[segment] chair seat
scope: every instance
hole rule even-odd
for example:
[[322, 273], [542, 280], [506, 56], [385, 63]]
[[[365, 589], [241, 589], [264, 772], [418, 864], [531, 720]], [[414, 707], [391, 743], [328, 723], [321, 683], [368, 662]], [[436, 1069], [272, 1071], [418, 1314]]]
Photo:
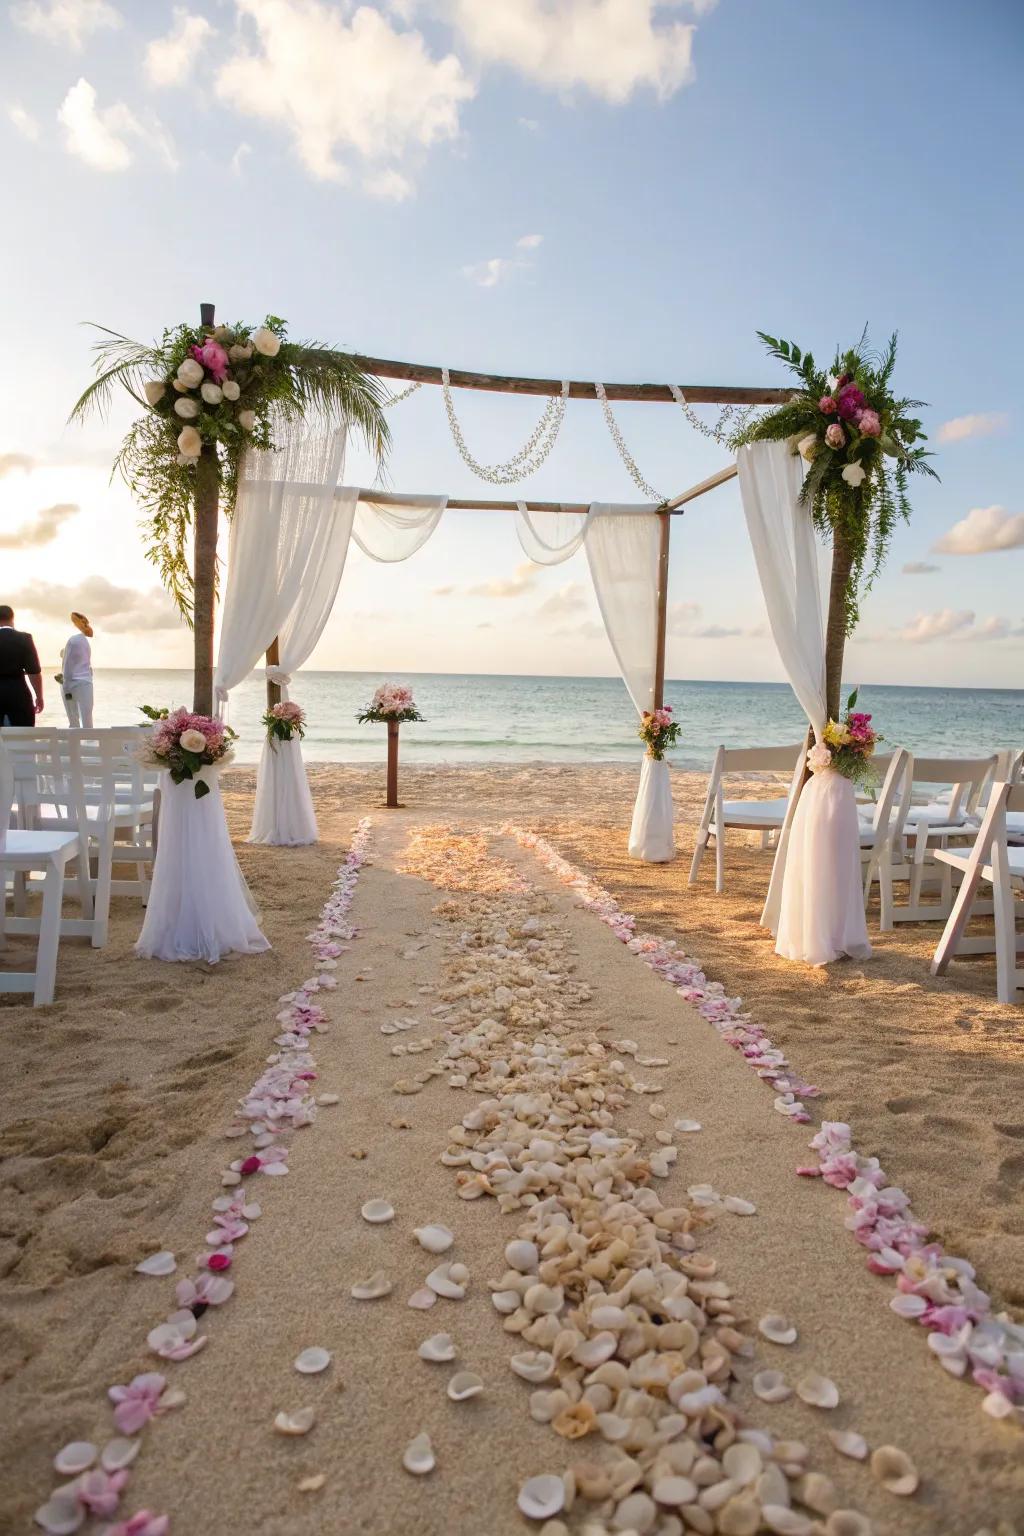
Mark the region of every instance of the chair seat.
[[963, 811], [951, 819], [949, 805], [933, 802], [928, 804], [919, 806], [912, 805], [907, 809], [906, 831], [908, 835], [915, 833], [919, 824], [923, 822], [928, 824], [930, 828], [948, 830], [960, 828], [975, 829], [980, 825], [980, 819]]
[[78, 846], [77, 834], [68, 832], [30, 831], [11, 829], [6, 833], [6, 846], [0, 850], [0, 863], [22, 862], [32, 858], [48, 858], [67, 852], [76, 854]]
[[[971, 849], [956, 850], [938, 849], [934, 852], [936, 859], [965, 872], [968, 867], [971, 855]], [[1024, 848], [1008, 848], [1008, 862], [1011, 878], [1024, 880]], [[993, 869], [991, 864], [985, 864], [981, 875], [985, 880], [991, 882], [993, 877]]]
[[[768, 828], [781, 828], [785, 815], [788, 802], [787, 797], [777, 799], [758, 801], [735, 801], [727, 800], [723, 802], [723, 824], [727, 827], [757, 830]], [[713, 821], [711, 831], [715, 830]]]

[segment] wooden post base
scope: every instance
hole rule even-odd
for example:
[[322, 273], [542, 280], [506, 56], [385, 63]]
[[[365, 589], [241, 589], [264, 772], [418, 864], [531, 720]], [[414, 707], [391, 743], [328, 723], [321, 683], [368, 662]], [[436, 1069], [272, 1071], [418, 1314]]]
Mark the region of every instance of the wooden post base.
[[387, 724], [387, 755], [386, 808], [399, 808], [398, 793], [398, 763], [399, 721], [389, 720]]

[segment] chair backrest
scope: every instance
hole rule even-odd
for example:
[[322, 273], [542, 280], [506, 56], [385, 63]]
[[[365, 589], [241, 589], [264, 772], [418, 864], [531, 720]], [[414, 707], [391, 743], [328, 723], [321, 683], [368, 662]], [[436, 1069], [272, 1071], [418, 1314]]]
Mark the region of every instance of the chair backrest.
[[948, 803], [950, 821], [967, 813], [969, 808], [976, 805], [987, 778], [995, 771], [996, 753], [980, 758], [945, 758], [913, 757], [911, 767], [910, 778], [912, 783], [952, 785]]
[[732, 748], [722, 745], [717, 749], [721, 759], [720, 773], [760, 771], [791, 774], [796, 760], [803, 752], [805, 743], [801, 742], [792, 745], [738, 748]]
[[13, 760], [1, 742], [0, 744], [0, 850], [3, 849], [6, 839], [6, 833], [9, 826], [14, 799], [15, 784]]
[[13, 768], [14, 784], [13, 802], [20, 819], [31, 819], [33, 806], [56, 806], [64, 812], [70, 807], [71, 799], [66, 769], [62, 763], [58, 745], [59, 727], [5, 727], [0, 730], [0, 743], [8, 754]]
[[885, 769], [884, 777], [873, 809], [872, 820], [877, 845], [891, 829], [898, 829], [902, 827], [905, 815], [905, 806], [910, 790], [909, 770], [911, 761], [909, 752], [902, 748], [897, 748], [882, 758], [871, 759], [876, 767]]

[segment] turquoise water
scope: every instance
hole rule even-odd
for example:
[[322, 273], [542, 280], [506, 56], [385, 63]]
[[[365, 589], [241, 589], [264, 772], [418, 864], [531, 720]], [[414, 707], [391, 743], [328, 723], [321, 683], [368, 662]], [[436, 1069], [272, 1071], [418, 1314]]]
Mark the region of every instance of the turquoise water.
[[[455, 675], [406, 673], [389, 679], [411, 683], [425, 723], [402, 728], [402, 756], [407, 762], [446, 763], [550, 761], [635, 762], [641, 748], [635, 737], [635, 713], [620, 679]], [[942, 689], [864, 685], [859, 702], [890, 742], [933, 755], [971, 754], [1024, 745], [1024, 690]], [[674, 681], [666, 685], [666, 696], [683, 725], [682, 743], [671, 758], [678, 767], [707, 768], [720, 741], [734, 746], [796, 742], [804, 728], [803, 716], [787, 684]], [[307, 761], [364, 761], [381, 759], [384, 748], [384, 727], [357, 724], [354, 717], [384, 677], [380, 674], [308, 671], [295, 678], [292, 695], [308, 711], [309, 727], [304, 748]], [[96, 679], [96, 725], [138, 720], [137, 705], [191, 704], [191, 677], [187, 671], [99, 670]], [[233, 692], [228, 720], [239, 733], [238, 760], [256, 761], [263, 741], [259, 719], [264, 706], [264, 684], [254, 677]], [[44, 720], [65, 723], [55, 685], [51, 685]]]

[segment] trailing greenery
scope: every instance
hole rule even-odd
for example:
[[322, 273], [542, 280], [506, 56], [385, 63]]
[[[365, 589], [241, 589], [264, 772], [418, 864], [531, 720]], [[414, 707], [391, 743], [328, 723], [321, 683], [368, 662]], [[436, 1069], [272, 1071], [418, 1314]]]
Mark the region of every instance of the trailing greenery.
[[915, 472], [937, 477], [929, 463], [921, 422], [913, 413], [926, 402], [895, 396], [890, 384], [898, 350], [895, 333], [881, 354], [869, 351], [866, 329], [855, 348], [836, 353], [830, 373], [818, 367], [811, 352], [803, 353], [795, 343], [757, 332], [770, 354], [786, 364], [801, 382], [791, 400], [746, 425], [732, 440], [732, 447], [756, 441], [787, 441], [809, 464], [799, 498], [809, 509], [816, 527], [834, 539], [840, 534], [854, 557], [846, 592], [846, 634], [851, 634], [859, 619], [859, 603], [883, 565], [896, 522], [909, 519], [908, 475]]
[[359, 430], [380, 463], [391, 442], [382, 410], [387, 391], [346, 353], [312, 342], [290, 342], [284, 320], [270, 315], [258, 330], [244, 325], [180, 326], [165, 331], [157, 343], [140, 344], [101, 325], [94, 348], [96, 377], [75, 404], [70, 420], [83, 420], [93, 412], [105, 414], [119, 385], [144, 409], [123, 440], [111, 473], [121, 475], [142, 511], [147, 554], [189, 625], [192, 620], [192, 580], [188, 552], [200, 460], [215, 464], [220, 503], [229, 517], [233, 511], [242, 456], [246, 449], [273, 450], [275, 430], [301, 419], [313, 430], [327, 430], [345, 420]]

